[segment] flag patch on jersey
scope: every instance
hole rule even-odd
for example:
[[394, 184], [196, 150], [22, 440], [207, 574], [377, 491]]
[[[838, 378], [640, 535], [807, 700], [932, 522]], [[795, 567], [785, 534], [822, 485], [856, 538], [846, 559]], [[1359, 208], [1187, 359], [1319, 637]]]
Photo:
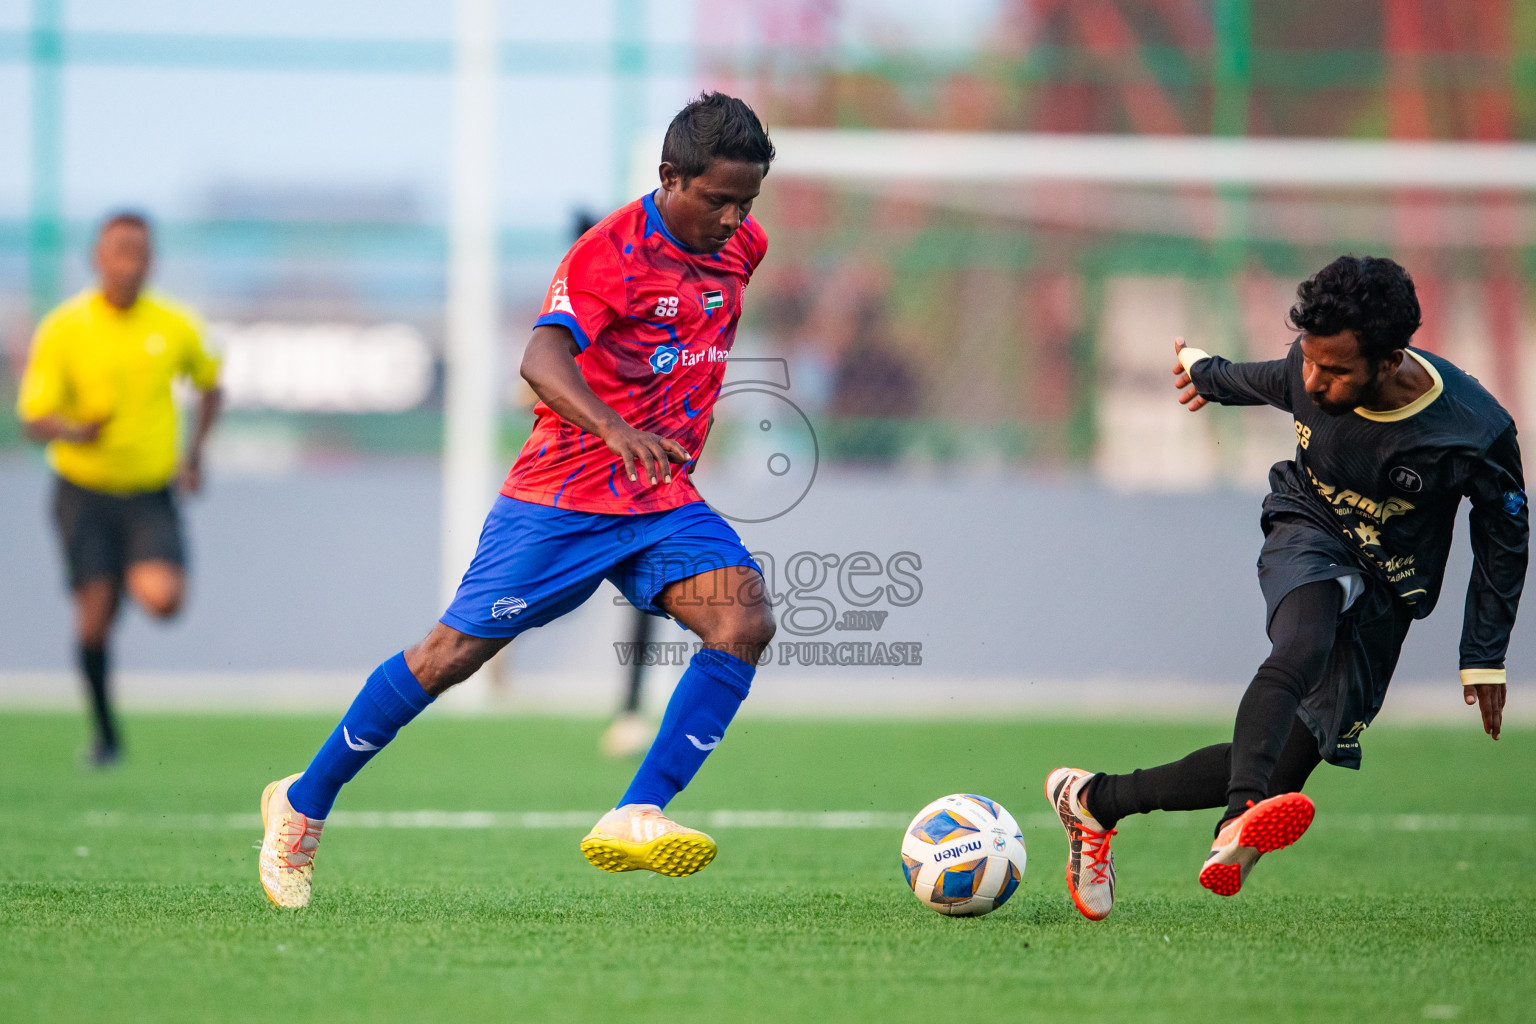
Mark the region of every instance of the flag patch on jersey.
[[706, 311], [716, 309], [722, 307], [724, 303], [723, 291], [716, 290], [703, 293], [703, 307]]

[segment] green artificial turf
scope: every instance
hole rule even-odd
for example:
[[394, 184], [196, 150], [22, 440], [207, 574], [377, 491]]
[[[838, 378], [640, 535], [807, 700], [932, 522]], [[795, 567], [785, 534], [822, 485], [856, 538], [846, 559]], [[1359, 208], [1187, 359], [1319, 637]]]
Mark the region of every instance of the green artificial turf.
[[[1039, 789], [1046, 772], [1062, 763], [1115, 771], [1160, 762], [1224, 737], [1221, 725], [1034, 723], [825, 723], [742, 720], [672, 811], [679, 820], [717, 810], [911, 812], [945, 792], [980, 792], [1004, 803], [1022, 820], [1031, 862], [1010, 904], [984, 919], [946, 919], [921, 907], [901, 882], [900, 829], [718, 828], [719, 860], [693, 879], [596, 872], [576, 850], [584, 828], [368, 828], [338, 823], [326, 831], [312, 907], [295, 913], [269, 907], [255, 877], [256, 828], [228, 816], [253, 813], [264, 782], [302, 767], [331, 724], [312, 717], [129, 717], [130, 760], [115, 772], [89, 773], [75, 764], [83, 726], [74, 716], [0, 714], [5, 782], [0, 804], [0, 1019], [22, 1021], [775, 1021], [1368, 1021], [1536, 1019], [1536, 826], [1529, 786], [1536, 764], [1536, 731], [1510, 731], [1495, 745], [1469, 720], [1464, 728], [1371, 729], [1361, 774], [1322, 767], [1308, 788], [1320, 806], [1317, 823], [1295, 848], [1265, 858], [1238, 897], [1219, 899], [1195, 883], [1214, 819], [1210, 813], [1133, 817], [1115, 840], [1121, 899], [1109, 921], [1091, 924], [1074, 911], [1061, 883], [1065, 844]], [[341, 811], [599, 811], [615, 801], [633, 766], [597, 758], [598, 722], [561, 719], [462, 719], [430, 715], [414, 725], [343, 794]]]

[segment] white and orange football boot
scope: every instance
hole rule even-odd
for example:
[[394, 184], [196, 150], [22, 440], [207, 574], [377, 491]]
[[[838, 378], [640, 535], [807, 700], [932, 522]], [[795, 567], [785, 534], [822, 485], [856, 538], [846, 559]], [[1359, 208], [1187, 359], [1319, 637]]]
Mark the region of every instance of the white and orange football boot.
[[1219, 895], [1230, 896], [1238, 892], [1251, 869], [1262, 854], [1284, 848], [1296, 842], [1305, 832], [1313, 820], [1315, 807], [1311, 799], [1300, 793], [1285, 793], [1255, 803], [1251, 801], [1243, 814], [1229, 820], [1221, 827], [1199, 876], [1200, 885]]
[[590, 863], [606, 871], [619, 872], [643, 869], [674, 877], [691, 875], [707, 866], [716, 856], [717, 848], [713, 839], [704, 833], [678, 824], [665, 817], [656, 806], [635, 804], [617, 808], [605, 814], [580, 843], [581, 851]]
[[1114, 829], [1105, 829], [1089, 813], [1080, 800], [1082, 788], [1095, 773], [1064, 767], [1051, 772], [1045, 783], [1045, 793], [1067, 833], [1069, 853], [1066, 869], [1066, 882], [1074, 904], [1083, 915], [1091, 920], [1104, 920], [1110, 913], [1114, 903], [1115, 871], [1109, 842], [1116, 833]]
[[261, 798], [261, 812], [265, 831], [259, 855], [259, 874], [267, 899], [277, 907], [302, 908], [310, 902], [312, 885], [313, 863], [324, 824], [323, 820], [310, 818], [292, 808], [287, 798], [290, 785], [300, 777], [301, 773], [267, 784]]

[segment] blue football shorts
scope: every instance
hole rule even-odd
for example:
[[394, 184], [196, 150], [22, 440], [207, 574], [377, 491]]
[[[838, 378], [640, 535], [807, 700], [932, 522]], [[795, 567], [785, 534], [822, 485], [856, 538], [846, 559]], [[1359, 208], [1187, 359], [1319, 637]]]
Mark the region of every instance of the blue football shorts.
[[562, 616], [585, 602], [605, 579], [611, 581], [638, 610], [665, 617], [656, 602], [664, 588], [674, 582], [726, 567], [747, 566], [762, 572], [732, 527], [702, 500], [661, 512], [624, 515], [571, 511], [501, 496], [497, 499], [484, 524], [474, 558], [441, 622], [465, 634], [489, 638], [509, 638]]

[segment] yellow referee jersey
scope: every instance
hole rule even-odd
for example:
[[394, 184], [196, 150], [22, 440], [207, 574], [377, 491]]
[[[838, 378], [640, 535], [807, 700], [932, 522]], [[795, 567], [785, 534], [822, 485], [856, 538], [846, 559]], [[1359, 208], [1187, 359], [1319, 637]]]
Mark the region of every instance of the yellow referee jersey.
[[77, 423], [105, 422], [96, 442], [80, 444], [54, 440], [47, 447], [48, 461], [61, 476], [81, 487], [118, 494], [157, 490], [169, 483], [176, 473], [178, 457], [178, 419], [172, 396], [172, 379], [184, 374], [202, 391], [217, 385], [219, 362], [204, 348], [201, 325], [194, 314], [154, 295], [143, 294], [129, 310], [117, 310], [94, 288], [75, 296], [51, 312], [38, 327], [20, 386], [18, 414], [24, 422], [54, 415]]

